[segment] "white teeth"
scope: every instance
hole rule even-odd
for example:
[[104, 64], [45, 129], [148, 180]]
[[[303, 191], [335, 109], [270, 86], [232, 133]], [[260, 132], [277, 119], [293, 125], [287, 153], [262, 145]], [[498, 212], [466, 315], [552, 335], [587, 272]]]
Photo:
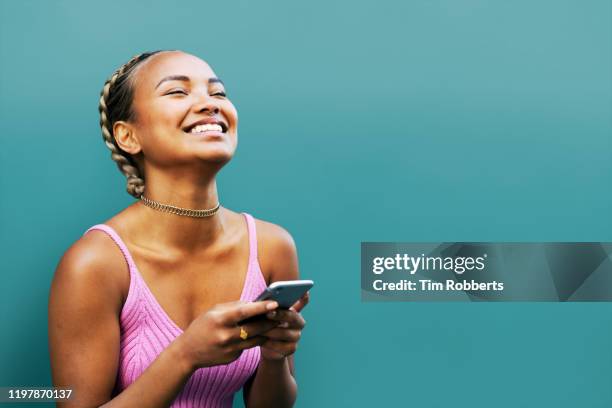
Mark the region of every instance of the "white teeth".
[[222, 132], [222, 127], [218, 124], [201, 124], [203, 125], [198, 125], [191, 129], [190, 133], [201, 133], [207, 131], [215, 131]]

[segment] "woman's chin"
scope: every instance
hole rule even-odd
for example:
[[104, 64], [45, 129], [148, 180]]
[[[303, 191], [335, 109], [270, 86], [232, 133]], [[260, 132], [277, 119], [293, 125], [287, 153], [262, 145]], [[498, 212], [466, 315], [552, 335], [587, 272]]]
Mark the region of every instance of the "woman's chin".
[[209, 149], [206, 151], [198, 152], [197, 157], [201, 160], [205, 162], [220, 164], [224, 164], [228, 162], [232, 159], [233, 155], [233, 151], [229, 151], [226, 149]]

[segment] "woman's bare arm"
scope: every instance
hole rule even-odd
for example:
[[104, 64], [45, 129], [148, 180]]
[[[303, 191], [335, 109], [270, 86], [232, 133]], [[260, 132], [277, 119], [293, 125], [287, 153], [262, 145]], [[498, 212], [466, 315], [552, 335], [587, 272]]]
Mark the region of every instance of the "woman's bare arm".
[[61, 408], [82, 407], [131, 407], [135, 406], [166, 407], [170, 405], [191, 375], [194, 369], [182, 351], [180, 336], [151, 364], [139, 378], [119, 395], [111, 400], [119, 363], [120, 331], [119, 317], [122, 305], [122, 294], [116, 271], [128, 273], [127, 266], [120, 254], [111, 252], [119, 250], [101, 241], [99, 233], [90, 232], [79, 240], [66, 252], [57, 268], [51, 287], [49, 301], [49, 339], [53, 384], [73, 389], [73, 397], [68, 401], [58, 402], [57, 406]]
[[[246, 406], [250, 408], [267, 407], [292, 407], [297, 397], [297, 384], [294, 377], [294, 363], [293, 354], [281, 359], [262, 359], [255, 374], [245, 386], [243, 394]], [[262, 254], [263, 268], [270, 271], [270, 282], [282, 280], [290, 280], [299, 279], [297, 250], [292, 237], [287, 231], [276, 225], [264, 222], [258, 222], [258, 234], [262, 239]], [[290, 353], [294, 352], [296, 348], [291, 348]]]

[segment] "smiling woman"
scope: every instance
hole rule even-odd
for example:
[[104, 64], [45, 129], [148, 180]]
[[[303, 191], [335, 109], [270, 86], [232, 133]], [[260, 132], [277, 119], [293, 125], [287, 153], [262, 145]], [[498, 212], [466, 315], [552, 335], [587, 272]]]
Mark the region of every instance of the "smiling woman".
[[242, 387], [246, 407], [292, 407], [298, 391], [293, 374], [293, 356], [305, 323], [299, 311], [309, 302], [307, 294], [289, 309], [279, 309], [275, 301], [252, 301], [273, 281], [298, 279], [298, 263], [295, 245], [290, 234], [281, 227], [222, 207], [217, 193], [216, 174], [233, 157], [238, 141], [238, 116], [223, 83], [205, 61], [181, 51], [158, 51], [137, 55], [119, 69], [105, 82], [99, 102], [100, 120], [104, 141], [120, 170], [127, 178], [127, 191], [139, 200], [109, 219], [88, 229], [64, 254], [54, 276], [49, 299], [49, 335], [53, 384], [74, 389], [74, 398], [57, 404], [61, 407], [103, 406], [114, 407], [231, 407], [234, 395]]

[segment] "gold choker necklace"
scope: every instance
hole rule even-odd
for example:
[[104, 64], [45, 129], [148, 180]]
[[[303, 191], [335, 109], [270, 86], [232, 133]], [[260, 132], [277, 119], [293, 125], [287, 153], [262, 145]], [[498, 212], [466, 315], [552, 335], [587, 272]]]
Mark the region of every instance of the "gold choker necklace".
[[160, 203], [149, 199], [142, 194], [140, 198], [144, 205], [156, 210], [170, 213], [182, 216], [194, 217], [199, 218], [205, 217], [209, 217], [213, 215], [218, 211], [220, 207], [220, 202], [214, 208], [197, 210], [195, 209], [187, 209], [165, 204]]

